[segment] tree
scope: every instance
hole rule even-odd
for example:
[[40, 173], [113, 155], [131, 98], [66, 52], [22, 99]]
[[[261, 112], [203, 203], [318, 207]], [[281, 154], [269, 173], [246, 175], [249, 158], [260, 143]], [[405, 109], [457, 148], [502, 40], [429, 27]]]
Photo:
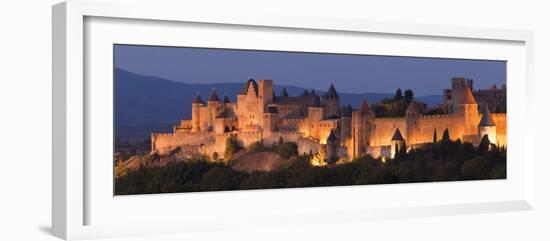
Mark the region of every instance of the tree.
[[284, 140], [282, 136], [279, 137], [278, 145], [281, 146], [284, 142]]
[[460, 153], [463, 159], [470, 159], [474, 157], [475, 155], [475, 149], [472, 143], [466, 142], [464, 142], [461, 147]]
[[436, 144], [437, 142], [437, 131], [434, 127], [433, 141], [433, 144]]
[[260, 152], [264, 150], [264, 146], [262, 142], [261, 141], [257, 141], [252, 143], [247, 147], [247, 150], [250, 152]]
[[394, 101], [401, 101], [403, 98], [402, 91], [399, 87], [396, 91], [396, 92], [393, 98]]
[[411, 89], [407, 89], [404, 93], [404, 98], [407, 103], [413, 102], [412, 101], [414, 98], [414, 94], [412, 90]]
[[449, 148], [451, 144], [451, 142], [449, 132], [447, 128], [446, 128], [443, 133], [442, 138], [437, 149], [438, 155], [436, 156], [445, 158], [446, 157], [449, 155]]
[[399, 159], [400, 161], [408, 159], [407, 158], [407, 146], [405, 141], [404, 140], [400, 150], [399, 151]]
[[226, 142], [224, 154], [224, 158], [227, 160], [228, 160], [241, 148], [238, 142], [233, 136], [229, 136], [226, 140]]
[[481, 155], [488, 153], [489, 150], [491, 145], [490, 141], [488, 137], [489, 136], [485, 134], [482, 138], [479, 145], [478, 149], [480, 154], [483, 154]]
[[395, 153], [393, 158], [396, 160], [400, 157], [399, 152], [400, 152], [399, 147], [399, 146], [396, 142], [395, 147]]
[[292, 142], [285, 142], [285, 143], [278, 145], [276, 149], [277, 154], [282, 157], [287, 159], [293, 156], [297, 156], [298, 154], [298, 147], [296, 143]]
[[450, 137], [449, 133], [448, 128], [446, 128], [443, 133], [442, 140], [444, 142], [448, 142], [450, 141]]
[[486, 179], [486, 174], [487, 170], [486, 170], [489, 164], [488, 163], [483, 157], [478, 156], [472, 159], [464, 161], [464, 162], [461, 168], [461, 175], [464, 180], [469, 180]]

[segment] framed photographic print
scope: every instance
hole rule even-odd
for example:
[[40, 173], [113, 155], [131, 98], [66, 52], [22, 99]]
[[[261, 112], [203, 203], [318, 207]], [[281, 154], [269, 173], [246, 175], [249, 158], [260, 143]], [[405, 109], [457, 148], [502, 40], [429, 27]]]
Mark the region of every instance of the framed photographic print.
[[[153, 3], [137, 3], [69, 1], [53, 7], [54, 146], [53, 151], [53, 229], [56, 236], [71, 239], [208, 230], [247, 225], [311, 223], [519, 210], [531, 210], [535, 158], [532, 151], [533, 129], [529, 119], [532, 64], [532, 33], [523, 31], [485, 29], [283, 16], [212, 16], [176, 3], [158, 6]], [[147, 11], [153, 6], [159, 10]]]

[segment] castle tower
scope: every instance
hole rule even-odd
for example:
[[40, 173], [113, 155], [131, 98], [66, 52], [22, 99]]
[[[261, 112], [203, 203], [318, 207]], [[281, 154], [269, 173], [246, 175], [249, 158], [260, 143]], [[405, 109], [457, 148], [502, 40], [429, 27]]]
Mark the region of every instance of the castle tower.
[[251, 95], [255, 97], [259, 96], [258, 95], [258, 85], [256, 81], [254, 79], [250, 78], [241, 89], [238, 95], [244, 96]]
[[349, 105], [346, 106], [341, 108], [341, 122], [340, 135], [341, 133], [340, 140], [343, 142], [351, 137], [351, 127], [352, 123], [351, 123], [353, 108]]
[[278, 114], [278, 110], [276, 106], [268, 106], [265, 113], [264, 114], [264, 118], [263, 131], [267, 133], [278, 131], [277, 124]]
[[215, 90], [215, 88], [213, 88], [211, 93], [208, 99], [207, 105], [208, 111], [208, 126], [209, 130], [213, 129], [214, 125], [215, 117], [222, 111], [223, 105], [217, 94]]
[[339, 110], [340, 112], [339, 97], [333, 84], [331, 84], [327, 92], [323, 95], [322, 100], [322, 102], [325, 107], [325, 116], [323, 117], [331, 119], [332, 118], [339, 117], [340, 115]]
[[273, 95], [272, 80], [259, 80], [258, 91], [258, 99], [259, 97], [262, 103], [262, 107], [271, 102], [272, 102], [273, 98]]
[[394, 133], [391, 140], [391, 158], [395, 158], [395, 154], [400, 150], [402, 149], [405, 144], [405, 140], [402, 135], [399, 129], [400, 128], [397, 128]]
[[197, 91], [197, 94], [195, 98], [192, 103], [192, 132], [196, 132], [201, 131], [200, 126], [200, 108], [204, 106], [205, 104], [198, 93]]
[[406, 111], [405, 119], [406, 121], [406, 134], [407, 140], [412, 143], [416, 143], [418, 141], [417, 139], [419, 122], [420, 112], [419, 104], [414, 101], [412, 101], [409, 105]]
[[452, 83], [452, 88], [453, 90], [458, 89], [469, 88], [472, 92], [473, 90], [473, 80], [471, 79], [467, 79], [463, 77], [453, 77], [451, 81]]
[[316, 138], [319, 138], [319, 133], [318, 122], [323, 119], [323, 107], [321, 106], [320, 97], [316, 94], [314, 94], [309, 105], [308, 110], [308, 120], [309, 124], [308, 126], [309, 132], [309, 136]]
[[482, 117], [478, 125], [479, 140], [481, 140], [485, 134], [486, 135], [488, 136], [490, 142], [494, 144], [499, 144], [497, 143], [496, 142], [496, 125], [493, 119], [489, 110], [488, 106], [486, 105], [483, 112]]
[[374, 114], [368, 103], [364, 99], [360, 106], [358, 111], [352, 111], [352, 146], [353, 150], [352, 157], [355, 158], [367, 152], [367, 148], [370, 144], [370, 139], [373, 128], [372, 124], [374, 119]]
[[462, 88], [459, 97], [460, 97], [457, 101], [457, 113], [461, 116], [463, 124], [463, 131], [462, 136], [472, 136], [478, 134], [478, 130], [477, 126], [479, 122], [479, 117], [478, 106], [470, 88]]
[[261, 109], [253, 104], [257, 102], [258, 94], [258, 84], [254, 79], [250, 78], [244, 85], [240, 91], [237, 97], [237, 104], [238, 128], [244, 129], [247, 125], [251, 124], [255, 124], [257, 123], [256, 119], [252, 117], [250, 113], [258, 111], [257, 113], [263, 112], [263, 105]]
[[459, 105], [463, 97], [465, 89], [470, 89], [468, 90], [473, 91], [473, 79], [468, 79], [461, 77], [455, 77], [451, 79], [451, 89], [443, 89], [443, 102], [446, 106], [446, 113], [457, 113], [458, 111]]
[[339, 144], [339, 141], [335, 134], [333, 130], [331, 129], [330, 133], [326, 140], [327, 156], [326, 162], [330, 164], [335, 163], [338, 159], [338, 154], [337, 152]]

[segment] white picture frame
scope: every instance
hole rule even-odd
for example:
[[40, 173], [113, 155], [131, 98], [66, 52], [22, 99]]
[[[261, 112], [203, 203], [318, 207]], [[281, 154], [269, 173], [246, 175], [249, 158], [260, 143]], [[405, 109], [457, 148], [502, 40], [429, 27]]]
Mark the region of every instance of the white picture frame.
[[[173, 2], [160, 4], [139, 2], [131, 3], [121, 1], [99, 2], [73, 0], [53, 6], [53, 151], [53, 171], [52, 218], [53, 234], [64, 239], [77, 239], [131, 235], [186, 232], [246, 225], [263, 225], [267, 224], [290, 225], [302, 222], [339, 222], [349, 220], [361, 220], [506, 211], [533, 209], [534, 200], [534, 131], [529, 119], [523, 117], [531, 113], [533, 75], [533, 34], [527, 31], [490, 29], [353, 20], [349, 19], [326, 19], [269, 15], [212, 15], [186, 7], [185, 3]], [[348, 208], [329, 208], [317, 211], [318, 207], [312, 205], [309, 209], [285, 211], [275, 208], [258, 214], [255, 205], [249, 205], [250, 213], [242, 212], [246, 206], [237, 207], [237, 212], [224, 211], [223, 215], [232, 220], [231, 225], [223, 221], [212, 221], [221, 217], [193, 213], [188, 217], [199, 221], [186, 222], [173, 215], [164, 214], [162, 218], [153, 212], [144, 212], [148, 219], [154, 220], [156, 225], [147, 224], [147, 228], [134, 228], [130, 225], [119, 224], [123, 221], [106, 224], [90, 222], [89, 217], [103, 209], [113, 211], [100, 204], [90, 210], [89, 201], [94, 199], [86, 172], [95, 165], [85, 161], [85, 157], [90, 154], [89, 145], [85, 142], [89, 118], [90, 106], [86, 97], [88, 89], [93, 87], [86, 84], [86, 57], [85, 21], [92, 18], [110, 18], [156, 22], [160, 24], [168, 22], [181, 23], [219, 24], [227, 28], [249, 26], [259, 29], [293, 30], [344, 33], [369, 33], [408, 37], [412, 36], [443, 39], [486, 41], [488, 45], [494, 42], [512, 43], [521, 46], [520, 78], [510, 80], [509, 88], [514, 87], [509, 103], [517, 103], [517, 113], [509, 125], [511, 129], [518, 125], [528, 126], [522, 133], [522, 147], [514, 150], [521, 172], [517, 182], [483, 183], [471, 182], [458, 185], [449, 183], [429, 184], [412, 184], [392, 186], [384, 185], [362, 189], [351, 187], [326, 188], [319, 191], [312, 189], [220, 192], [212, 194], [181, 194], [145, 196], [139, 195], [125, 200], [125, 206], [153, 207], [163, 202], [170, 206], [184, 198], [198, 205], [203, 205], [220, 200], [237, 202], [242, 199], [271, 202], [285, 196], [307, 195], [303, 204], [307, 203], [308, 198], [322, 198], [327, 195], [347, 197], [359, 197], [366, 192], [372, 193], [393, 191], [414, 193], [420, 190], [426, 191], [428, 197], [438, 191], [453, 185], [457, 188], [469, 188], [476, 185], [486, 186], [476, 191], [481, 191], [501, 187], [503, 194], [494, 199], [467, 197], [462, 200], [439, 202], [421, 202], [381, 204], [372, 208], [361, 208], [358, 202], [351, 202]], [[504, 193], [512, 185], [512, 193]], [[323, 221], [327, 215], [331, 216], [330, 221]]]

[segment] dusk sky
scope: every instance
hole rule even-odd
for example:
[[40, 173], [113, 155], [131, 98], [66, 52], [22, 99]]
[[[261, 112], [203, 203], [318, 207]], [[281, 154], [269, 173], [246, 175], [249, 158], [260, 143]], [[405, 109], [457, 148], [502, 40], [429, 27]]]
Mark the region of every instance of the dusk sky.
[[138, 74], [154, 76], [187, 83], [208, 83], [231, 82], [244, 83], [248, 78], [261, 79], [272, 79], [275, 85], [290, 85], [326, 91], [331, 83], [334, 83], [338, 92], [359, 93], [375, 92], [380, 93], [394, 93], [397, 88], [413, 90], [416, 96], [441, 94], [443, 88], [450, 88], [450, 78], [455, 77], [474, 78], [474, 89], [487, 88], [494, 84], [501, 85], [506, 82], [506, 61], [472, 60], [362, 55], [330, 54], [220, 49], [116, 45], [114, 49], [115, 53], [115, 67]]

